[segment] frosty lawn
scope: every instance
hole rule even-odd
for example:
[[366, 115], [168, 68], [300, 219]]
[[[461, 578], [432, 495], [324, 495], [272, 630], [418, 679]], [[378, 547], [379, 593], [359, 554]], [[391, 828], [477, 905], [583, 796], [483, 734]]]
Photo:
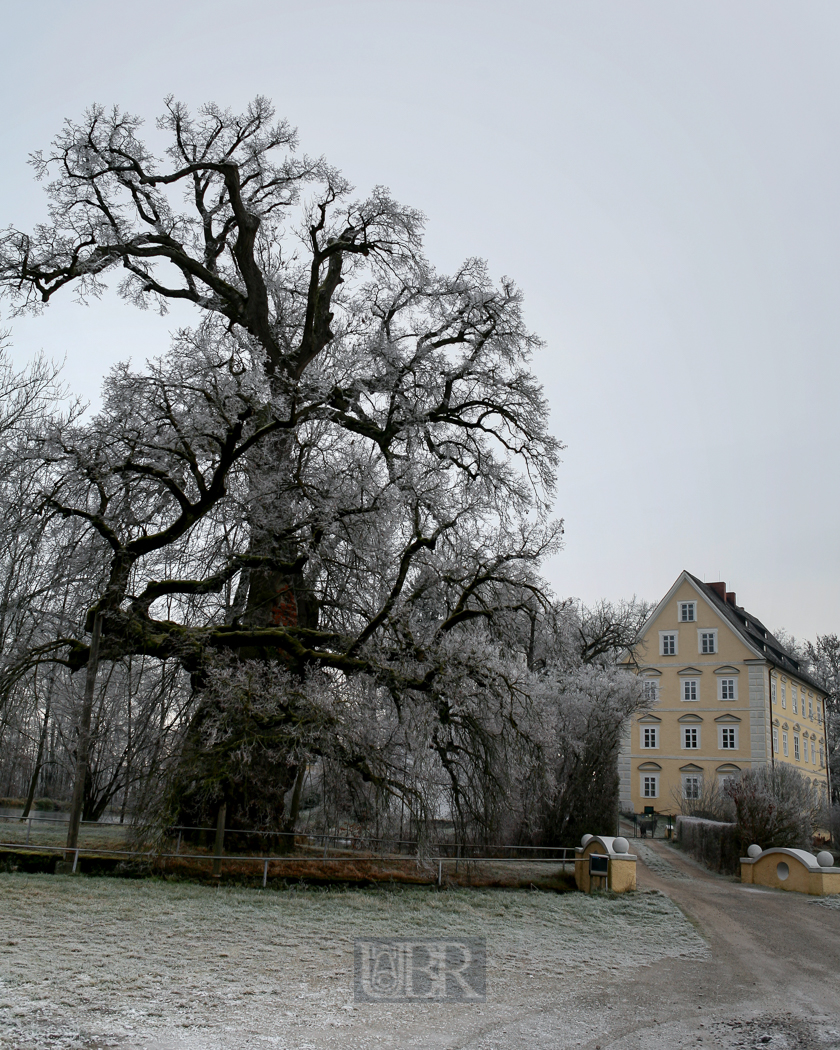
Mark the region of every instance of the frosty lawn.
[[[354, 936], [484, 935], [488, 940], [488, 1003], [469, 1008], [493, 1016], [503, 1004], [528, 1001], [549, 987], [556, 1002], [586, 972], [651, 962], [666, 956], [705, 956], [705, 944], [666, 896], [639, 892], [618, 898], [519, 891], [396, 889], [255, 891], [159, 882], [10, 874], [0, 876], [0, 1046], [17, 1048], [95, 1046], [236, 1048], [253, 1045], [287, 1047], [423, 1045], [421, 1017], [434, 1009], [443, 1024], [448, 1013], [465, 1007], [409, 1004], [354, 1005], [352, 997], [352, 943]], [[369, 1025], [386, 1022], [394, 1043], [371, 1041]]]

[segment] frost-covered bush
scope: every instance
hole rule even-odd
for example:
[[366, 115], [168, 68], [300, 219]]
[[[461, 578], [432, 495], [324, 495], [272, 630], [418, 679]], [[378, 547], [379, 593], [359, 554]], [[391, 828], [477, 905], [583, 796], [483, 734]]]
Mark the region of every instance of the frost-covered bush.
[[725, 792], [734, 802], [739, 833], [743, 847], [755, 842], [764, 849], [774, 847], [811, 848], [813, 832], [818, 816], [809, 787], [799, 772], [791, 766], [779, 765], [775, 767], [766, 766], [747, 770], [726, 785]]

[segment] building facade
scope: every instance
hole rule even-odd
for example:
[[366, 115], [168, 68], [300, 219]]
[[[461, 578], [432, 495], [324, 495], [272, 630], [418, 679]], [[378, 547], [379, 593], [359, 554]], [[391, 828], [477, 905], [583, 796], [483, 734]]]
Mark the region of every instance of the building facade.
[[736, 604], [736, 596], [722, 583], [706, 584], [684, 570], [648, 619], [633, 653], [626, 656], [624, 662], [641, 676], [651, 709], [634, 718], [625, 735], [619, 762], [621, 809], [642, 814], [647, 806], [661, 813], [678, 813], [687, 801], [698, 800], [744, 769], [781, 762], [797, 768], [810, 784], [815, 801], [829, 798], [824, 690], [755, 616]]

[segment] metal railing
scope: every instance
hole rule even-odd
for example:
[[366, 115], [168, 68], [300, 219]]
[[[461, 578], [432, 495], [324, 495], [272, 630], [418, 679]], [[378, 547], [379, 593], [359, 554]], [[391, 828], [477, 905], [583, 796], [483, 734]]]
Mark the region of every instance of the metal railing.
[[[10, 841], [11, 836], [2, 835], [0, 851], [9, 853], [22, 849], [32, 852], [72, 856], [72, 872], [77, 871], [79, 857], [122, 859], [142, 859], [152, 864], [169, 860], [213, 862], [214, 874], [220, 874], [222, 864], [260, 864], [263, 868], [263, 887], [267, 884], [269, 865], [291, 866], [345, 863], [392, 864], [413, 860], [426, 866], [437, 865], [437, 883], [442, 884], [445, 864], [457, 873], [462, 864], [469, 870], [472, 864], [491, 862], [506, 864], [559, 864], [565, 874], [567, 864], [574, 861], [575, 849], [570, 847], [512, 846], [490, 846], [471, 843], [431, 842], [370, 836], [348, 830], [304, 832], [270, 832], [257, 829], [226, 829], [226, 836], [255, 835], [262, 839], [292, 838], [292, 849], [318, 849], [319, 856], [288, 852], [278, 854], [273, 852], [245, 853], [185, 852], [182, 848], [184, 832], [214, 833], [216, 828], [196, 826], [171, 826], [166, 833], [174, 848], [125, 849], [124, 836], [135, 829], [137, 825], [83, 821], [82, 827], [102, 833], [121, 832], [124, 839], [111, 845], [80, 845], [69, 850], [63, 844], [33, 841], [33, 825], [37, 831], [45, 825], [67, 825], [67, 819], [39, 817], [26, 818], [26, 832], [21, 841]], [[0, 814], [0, 823], [22, 824], [21, 818]]]

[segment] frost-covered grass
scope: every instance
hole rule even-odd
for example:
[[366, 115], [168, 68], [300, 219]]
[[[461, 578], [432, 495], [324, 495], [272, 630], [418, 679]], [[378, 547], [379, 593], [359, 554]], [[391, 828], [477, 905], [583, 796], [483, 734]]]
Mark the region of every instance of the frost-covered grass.
[[689, 879], [688, 875], [674, 866], [671, 861], [652, 848], [633, 840], [631, 848], [650, 870], [664, 878], [681, 879]]
[[[243, 1046], [318, 1047], [420, 1046], [427, 1004], [353, 1004], [352, 991], [352, 943], [355, 936], [486, 936], [488, 963], [488, 1004], [468, 1009], [489, 1014], [550, 989], [555, 1001], [578, 990], [581, 979], [594, 972], [648, 963], [667, 956], [704, 956], [706, 945], [672, 903], [661, 894], [639, 893], [616, 897], [518, 891], [399, 889], [261, 891], [204, 887], [193, 884], [12, 874], [0, 877], [0, 1046], [18, 1048], [120, 1045], [234, 1050]], [[435, 1006], [437, 1020], [464, 1015], [464, 1006]], [[393, 1042], [370, 1042], [370, 1024], [382, 1024]]]

